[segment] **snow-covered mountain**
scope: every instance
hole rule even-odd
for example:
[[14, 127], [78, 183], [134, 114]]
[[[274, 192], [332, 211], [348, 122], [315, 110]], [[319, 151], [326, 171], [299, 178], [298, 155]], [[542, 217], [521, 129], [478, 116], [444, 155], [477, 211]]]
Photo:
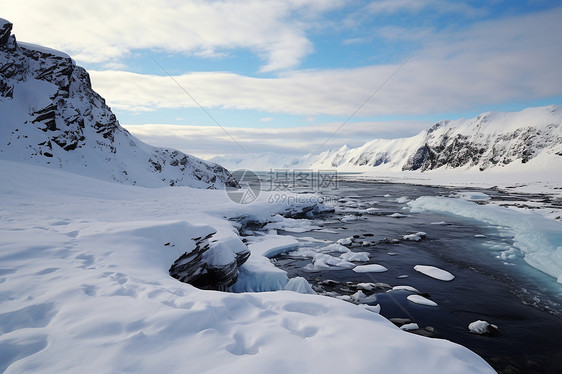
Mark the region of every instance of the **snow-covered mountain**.
[[360, 147], [351, 149], [346, 146], [336, 150], [330, 150], [317, 155], [307, 155], [300, 164], [312, 168], [336, 168], [344, 170], [419, 171], [426, 171], [438, 169], [485, 170], [505, 167], [522, 169], [534, 167], [538, 164], [547, 167], [560, 167], [562, 160], [562, 106], [547, 106], [527, 109], [520, 112], [507, 113], [491, 112], [482, 114], [475, 118], [439, 122], [414, 137], [388, 140], [384, 139], [372, 140]]
[[88, 73], [64, 53], [47, 48], [16, 41], [15, 36], [11, 34], [12, 24], [0, 18], [0, 158], [17, 161], [29, 162], [106, 180], [148, 187], [183, 185], [199, 188], [221, 188], [227, 186], [236, 186], [236, 182], [225, 168], [172, 149], [158, 148], [143, 143], [121, 127], [117, 119], [103, 99], [92, 89]]

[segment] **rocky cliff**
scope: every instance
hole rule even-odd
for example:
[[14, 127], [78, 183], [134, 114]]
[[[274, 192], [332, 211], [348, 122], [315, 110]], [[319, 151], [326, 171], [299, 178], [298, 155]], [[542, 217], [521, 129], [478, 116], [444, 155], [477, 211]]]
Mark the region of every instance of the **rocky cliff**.
[[88, 73], [64, 53], [43, 47], [20, 42], [11, 34], [12, 24], [0, 18], [0, 158], [43, 165], [98, 178], [147, 187], [172, 186], [187, 186], [199, 188], [221, 188], [238, 185], [228, 171], [219, 165], [199, 159], [176, 150], [153, 147], [142, 142], [121, 127], [117, 119], [105, 102], [92, 88]]

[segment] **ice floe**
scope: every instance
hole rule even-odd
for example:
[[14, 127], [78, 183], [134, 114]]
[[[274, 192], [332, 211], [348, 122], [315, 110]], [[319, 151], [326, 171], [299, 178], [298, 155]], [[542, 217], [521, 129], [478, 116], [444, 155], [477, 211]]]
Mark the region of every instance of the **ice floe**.
[[421, 265], [414, 265], [414, 269], [419, 272], [430, 277], [443, 281], [451, 281], [455, 278], [454, 275], [449, 272], [439, 268], [433, 266]]
[[403, 290], [415, 293], [420, 293], [417, 289], [411, 286], [407, 285], [400, 285], [398, 286], [394, 286], [392, 289], [393, 291], [398, 290]]
[[353, 271], [358, 273], [377, 272], [385, 272], [389, 269], [381, 265], [377, 264], [369, 264], [367, 265], [360, 265], [353, 268]]
[[350, 251], [346, 253], [345, 253], [340, 256], [340, 258], [346, 261], [355, 262], [365, 262], [369, 261], [369, 253], [367, 252], [354, 252]]
[[407, 298], [410, 302], [421, 305], [422, 305], [435, 307], [439, 305], [433, 301], [426, 298], [420, 295], [411, 295], [407, 296]]

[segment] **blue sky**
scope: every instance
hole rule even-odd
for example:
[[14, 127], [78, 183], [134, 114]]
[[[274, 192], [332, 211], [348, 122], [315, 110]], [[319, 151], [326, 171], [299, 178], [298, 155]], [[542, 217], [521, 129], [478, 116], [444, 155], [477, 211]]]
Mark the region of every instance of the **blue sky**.
[[[515, 111], [531, 106], [562, 105], [562, 6], [559, 1], [541, 0], [518, 1], [504, 0], [478, 1], [412, 0], [347, 1], [333, 0], [207, 1], [141, 0], [133, 2], [99, 1], [95, 3], [29, 0], [14, 1], [0, 0], [1, 16], [14, 23], [13, 32], [19, 40], [43, 45], [65, 51], [90, 72], [94, 88], [107, 100], [122, 124], [145, 141], [157, 145], [172, 146], [203, 157], [216, 155], [273, 151], [297, 156], [314, 151], [361, 106], [359, 110], [325, 147], [358, 146], [369, 139], [411, 136], [439, 120], [472, 117], [487, 111]], [[229, 128], [243, 147], [243, 151], [227, 134]]]

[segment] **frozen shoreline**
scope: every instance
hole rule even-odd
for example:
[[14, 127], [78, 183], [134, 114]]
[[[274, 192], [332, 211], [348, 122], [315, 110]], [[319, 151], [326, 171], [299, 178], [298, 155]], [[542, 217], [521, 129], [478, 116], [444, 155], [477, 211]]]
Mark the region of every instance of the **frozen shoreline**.
[[244, 206], [230, 202], [224, 191], [200, 190], [184, 187], [150, 189], [105, 182], [46, 168], [0, 160], [2, 202], [0, 206], [0, 281], [2, 288], [0, 295], [0, 371], [7, 373], [35, 373], [39, 367], [45, 373], [72, 373], [86, 369], [97, 372], [176, 373], [188, 371], [209, 373], [246, 372], [341, 374], [353, 366], [353, 373], [370, 373], [378, 371], [434, 373], [443, 369], [451, 373], [493, 373], [492, 368], [481, 358], [466, 348], [448, 341], [425, 338], [401, 331], [380, 315], [339, 300], [287, 291], [237, 294], [201, 290], [172, 278], [167, 271], [174, 260], [194, 247], [193, 239], [217, 231], [215, 238], [226, 241], [237, 234], [232, 217], [249, 216], [265, 221], [288, 206], [268, 203], [266, 194], [253, 204]]
[[555, 174], [535, 173], [519, 173], [481, 172], [471, 171], [461, 174], [457, 171], [439, 172], [432, 171], [428, 172], [372, 172], [374, 171], [355, 173], [342, 171], [338, 176], [340, 180], [380, 183], [400, 183], [418, 185], [445, 187], [460, 191], [464, 189], [475, 190], [492, 190], [511, 195], [521, 195], [521, 200], [514, 200], [490, 199], [487, 203], [523, 211], [531, 209], [544, 216], [553, 220], [562, 221], [562, 173]]

